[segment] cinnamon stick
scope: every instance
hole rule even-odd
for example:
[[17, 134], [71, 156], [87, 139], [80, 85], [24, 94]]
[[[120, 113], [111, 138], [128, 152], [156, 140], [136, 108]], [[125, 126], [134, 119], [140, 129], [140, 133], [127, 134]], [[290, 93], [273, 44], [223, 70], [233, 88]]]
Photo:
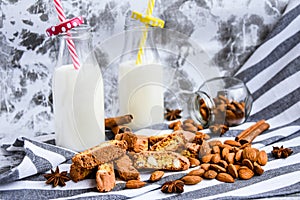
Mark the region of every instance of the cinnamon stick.
[[260, 134], [266, 130], [269, 129], [270, 125], [267, 123], [263, 123], [261, 124], [252, 131], [246, 136], [240, 139], [239, 142], [242, 144], [248, 143], [251, 144], [254, 139]]
[[261, 120], [259, 121], [255, 124], [251, 126], [245, 130], [241, 132], [238, 136], [236, 136], [235, 140], [239, 142], [242, 138], [244, 138], [250, 133], [253, 131], [262, 124], [265, 123], [265, 120]]
[[121, 126], [115, 126], [111, 127], [112, 132], [116, 135], [122, 133], [128, 132], [132, 132], [132, 131], [129, 127], [120, 125]]
[[131, 122], [133, 118], [133, 116], [129, 114], [126, 114], [128, 115], [119, 116], [111, 118], [106, 118], [105, 121], [105, 128], [109, 128], [110, 129], [115, 126], [126, 124], [127, 124]]

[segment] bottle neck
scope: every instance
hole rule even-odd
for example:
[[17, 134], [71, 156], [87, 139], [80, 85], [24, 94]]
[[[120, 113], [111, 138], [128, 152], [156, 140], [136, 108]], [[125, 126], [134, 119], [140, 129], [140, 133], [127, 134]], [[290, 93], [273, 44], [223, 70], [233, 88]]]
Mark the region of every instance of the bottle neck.
[[[58, 36], [60, 41], [60, 46], [58, 58], [57, 62], [57, 66], [68, 65], [73, 63], [70, 51], [72, 49], [74, 53], [75, 52], [78, 57], [81, 66], [84, 63], [89, 56], [93, 55], [92, 38], [92, 37], [89, 26], [83, 25], [73, 29], [67, 33], [61, 34]], [[75, 50], [71, 47], [70, 43], [74, 44]]]
[[132, 61], [136, 61], [139, 53], [141, 56], [142, 64], [159, 63], [159, 57], [157, 49], [153, 39], [155, 28], [151, 27], [152, 26], [147, 26], [139, 21], [131, 18], [130, 15], [127, 15], [124, 28], [125, 32], [125, 35], [123, 48], [120, 62]]

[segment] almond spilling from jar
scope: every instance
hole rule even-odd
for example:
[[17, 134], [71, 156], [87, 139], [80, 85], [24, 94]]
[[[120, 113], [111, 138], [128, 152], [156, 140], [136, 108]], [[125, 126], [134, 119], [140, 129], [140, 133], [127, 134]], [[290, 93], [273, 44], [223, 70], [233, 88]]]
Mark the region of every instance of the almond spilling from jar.
[[153, 182], [160, 180], [163, 176], [164, 175], [164, 171], [156, 171], [152, 173], [149, 179], [152, 183]]
[[145, 186], [146, 183], [139, 180], [129, 180], [128, 182], [127, 180], [125, 187], [129, 189], [135, 189], [140, 188], [144, 186]]
[[191, 176], [187, 175], [189, 176], [185, 176], [182, 178], [181, 179], [184, 183], [186, 185], [194, 185], [202, 181], [202, 178], [199, 176]]
[[235, 182], [234, 178], [229, 174], [225, 173], [219, 173], [216, 177], [216, 179], [222, 182], [231, 183]]
[[238, 170], [239, 178], [246, 180], [250, 179], [254, 176], [254, 172], [252, 170], [245, 166], [241, 166], [243, 167], [240, 167], [239, 172]]

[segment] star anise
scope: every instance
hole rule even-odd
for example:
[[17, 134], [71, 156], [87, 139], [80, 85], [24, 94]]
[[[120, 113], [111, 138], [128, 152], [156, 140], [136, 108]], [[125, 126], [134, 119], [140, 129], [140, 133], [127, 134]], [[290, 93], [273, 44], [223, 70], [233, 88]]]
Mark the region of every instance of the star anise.
[[279, 147], [274, 147], [273, 145], [273, 150], [271, 151], [272, 155], [276, 158], [286, 158], [293, 153], [292, 149], [288, 148], [284, 148], [282, 145], [279, 149]]
[[165, 118], [166, 119], [170, 121], [175, 120], [181, 118], [180, 114], [182, 111], [183, 110], [177, 109], [173, 110], [169, 109], [166, 109]]
[[223, 124], [214, 124], [216, 125], [212, 125], [208, 128], [210, 129], [212, 133], [220, 134], [220, 136], [221, 136], [226, 133], [229, 129], [228, 126], [227, 126]]
[[67, 175], [67, 171], [59, 172], [59, 168], [57, 166], [55, 172], [51, 169], [51, 173], [49, 174], [44, 174], [44, 177], [47, 179], [46, 184], [52, 184], [54, 188], [55, 187], [58, 185], [63, 186], [67, 185], [64, 183], [70, 180], [70, 179]]
[[184, 190], [184, 182], [180, 180], [177, 180], [173, 181], [169, 181], [163, 184], [161, 188], [161, 191], [164, 193], [182, 193]]

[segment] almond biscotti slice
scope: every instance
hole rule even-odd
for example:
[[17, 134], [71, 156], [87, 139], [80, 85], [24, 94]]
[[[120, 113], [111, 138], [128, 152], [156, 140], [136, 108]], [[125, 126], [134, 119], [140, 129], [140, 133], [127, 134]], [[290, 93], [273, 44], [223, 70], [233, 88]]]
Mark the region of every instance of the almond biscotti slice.
[[133, 151], [137, 153], [144, 151], [148, 151], [149, 145], [148, 141], [148, 137], [143, 135], [137, 135], [137, 140], [134, 145], [133, 147]]
[[153, 145], [150, 149], [150, 150], [155, 151], [179, 151], [186, 147], [185, 146], [187, 142], [187, 141], [183, 134], [179, 132], [175, 132], [167, 136], [163, 139]]
[[164, 151], [143, 151], [145, 152], [136, 153], [132, 153], [130, 154], [135, 168], [140, 169], [157, 169], [175, 171], [186, 170], [189, 168], [190, 164], [189, 159], [179, 154], [174, 152]]
[[73, 163], [72, 162], [70, 169], [70, 175], [71, 179], [75, 182], [77, 182], [84, 179], [85, 178], [89, 175], [95, 170], [93, 169], [88, 169], [78, 166]]
[[75, 155], [72, 159], [72, 161], [75, 165], [88, 169], [92, 169], [98, 166], [98, 165], [112, 161], [124, 155], [126, 151], [127, 147], [127, 145], [126, 141], [122, 140], [122, 141], [115, 140], [112, 140], [105, 142], [84, 151]]
[[114, 161], [116, 169], [116, 171], [120, 178], [125, 181], [132, 180], [139, 180], [140, 178], [140, 174], [133, 166], [132, 160], [130, 159], [128, 155], [125, 155]]
[[108, 163], [101, 164], [98, 166], [98, 170], [96, 174], [96, 179], [97, 187], [98, 191], [102, 192], [106, 192], [110, 191], [115, 187], [116, 183], [114, 170], [114, 166], [112, 162]]

